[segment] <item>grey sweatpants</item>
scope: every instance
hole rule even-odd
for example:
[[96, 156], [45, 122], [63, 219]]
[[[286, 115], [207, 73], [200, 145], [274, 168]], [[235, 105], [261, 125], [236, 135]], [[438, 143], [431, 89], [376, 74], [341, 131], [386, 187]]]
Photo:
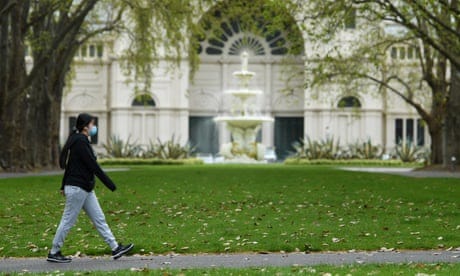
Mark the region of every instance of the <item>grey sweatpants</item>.
[[66, 200], [64, 212], [54, 238], [52, 246], [51, 253], [54, 254], [60, 250], [68, 233], [71, 228], [75, 223], [82, 208], [89, 217], [101, 236], [103, 237], [105, 241], [113, 251], [118, 245], [106, 221], [105, 216], [100, 206], [94, 191], [88, 192], [79, 187], [66, 185], [64, 189]]

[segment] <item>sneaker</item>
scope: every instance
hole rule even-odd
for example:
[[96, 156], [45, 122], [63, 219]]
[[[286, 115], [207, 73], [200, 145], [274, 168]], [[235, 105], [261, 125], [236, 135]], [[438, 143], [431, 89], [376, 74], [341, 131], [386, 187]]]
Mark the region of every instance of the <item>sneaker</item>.
[[53, 254], [49, 253], [47, 259], [47, 261], [57, 263], [67, 263], [71, 262], [71, 258], [66, 257], [62, 255], [60, 251], [56, 252], [58, 253]]
[[121, 257], [132, 249], [134, 246], [133, 244], [129, 244], [125, 246], [122, 245], [122, 244], [118, 244], [120, 245], [114, 250], [112, 252], [113, 259], [115, 259], [115, 260]]

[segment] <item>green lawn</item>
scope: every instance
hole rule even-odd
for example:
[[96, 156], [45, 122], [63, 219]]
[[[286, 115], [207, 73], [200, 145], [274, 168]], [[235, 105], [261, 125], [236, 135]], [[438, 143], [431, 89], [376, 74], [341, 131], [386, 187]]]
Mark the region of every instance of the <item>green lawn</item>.
[[[143, 254], [173, 252], [183, 253], [206, 252], [316, 251], [337, 250], [376, 250], [382, 247], [400, 249], [430, 249], [460, 247], [460, 184], [458, 179], [420, 179], [389, 175], [340, 171], [329, 167], [305, 167], [274, 165], [261, 166], [172, 166], [132, 167], [129, 172], [109, 172], [119, 189], [113, 193], [98, 183], [96, 191], [113, 232], [121, 242], [134, 242], [136, 246], [134, 252]], [[58, 192], [61, 176], [44, 176], [13, 179], [0, 179], [0, 256], [44, 256], [49, 248], [63, 209], [64, 199]], [[68, 255], [78, 252], [88, 255], [100, 255], [111, 253], [83, 213], [70, 233], [62, 252]]]
[[[129, 275], [142, 273], [142, 275], [155, 275], [166, 276], [179, 275], [183, 276], [204, 275], [212, 276], [231, 275], [275, 275], [279, 276], [288, 275], [352, 275], [356, 276], [363, 275], [418, 275], [422, 276], [441, 275], [459, 275], [460, 271], [460, 263], [423, 264], [417, 263], [415, 264], [385, 264], [347, 265], [335, 266], [329, 265], [307, 266], [275, 267], [266, 267], [262, 268], [258, 267], [248, 268], [215, 268], [193, 269], [137, 269], [113, 271], [71, 272], [67, 272], [57, 271], [53, 273], [32, 273], [36, 275], [92, 275], [96, 276], [101, 275]], [[28, 275], [22, 271], [21, 273], [13, 273], [10, 275]]]

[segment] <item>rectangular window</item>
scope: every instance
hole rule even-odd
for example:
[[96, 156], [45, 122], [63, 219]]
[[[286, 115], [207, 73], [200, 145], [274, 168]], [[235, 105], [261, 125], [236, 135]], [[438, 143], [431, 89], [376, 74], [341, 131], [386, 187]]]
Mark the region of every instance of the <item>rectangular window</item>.
[[414, 53], [414, 46], [413, 48], [412, 46], [408, 48], [407, 53], [407, 58], [409, 59], [413, 59]]
[[420, 56], [420, 48], [419, 47], [415, 47], [415, 51], [414, 49], [415, 53], [415, 58], [419, 58]]
[[82, 57], [86, 57], [87, 55], [87, 46], [85, 45], [84, 44], [81, 48], [81, 55]]
[[405, 59], [406, 57], [406, 49], [404, 47], [400, 47], [400, 59]]
[[402, 143], [403, 133], [403, 120], [401, 119], [396, 119], [395, 122], [395, 140], [396, 144], [398, 144]]
[[425, 144], [425, 131], [424, 122], [420, 119], [418, 119], [417, 122], [417, 145], [420, 146], [424, 146]]
[[75, 127], [76, 125], [76, 120], [77, 118], [73, 116], [71, 117], [69, 117], [69, 135], [72, 131], [74, 126]]
[[392, 47], [391, 50], [391, 57], [392, 59], [396, 59], [397, 57], [397, 49], [396, 47]]
[[411, 143], [415, 142], [414, 141], [414, 120], [412, 119], [407, 119], [406, 122], [406, 142]]
[[345, 28], [348, 29], [355, 29], [356, 27], [356, 10], [355, 8], [351, 8], [350, 10], [346, 12], [345, 17]]
[[97, 55], [100, 59], [103, 55], [103, 46], [102, 44], [98, 44], [97, 47]]
[[89, 56], [91, 57], [95, 57], [96, 55], [96, 49], [94, 45], [90, 45], [89, 48]]

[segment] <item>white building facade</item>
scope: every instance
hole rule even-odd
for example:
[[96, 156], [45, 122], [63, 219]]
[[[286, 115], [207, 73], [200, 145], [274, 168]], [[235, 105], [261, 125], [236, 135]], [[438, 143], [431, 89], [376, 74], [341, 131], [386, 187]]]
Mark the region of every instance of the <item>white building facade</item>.
[[[303, 88], [307, 76], [302, 73], [312, 47], [308, 38], [304, 38], [303, 53], [287, 61], [285, 53], [289, 43], [282, 33], [264, 37], [244, 32], [237, 23], [221, 24], [223, 30], [221, 39], [204, 39], [201, 44], [199, 68], [194, 77], [189, 79], [189, 63], [185, 59], [176, 71], [170, 71], [167, 63], [160, 63], [155, 72], [150, 93], [143, 96], [141, 101], [135, 97], [134, 84], [128, 82], [118, 58], [123, 48], [121, 41], [108, 41], [94, 42], [82, 47], [75, 61], [73, 83], [63, 99], [61, 122], [61, 143], [65, 140], [79, 112], [87, 112], [97, 117], [99, 132], [93, 143], [98, 147], [105, 143], [113, 136], [143, 145], [159, 140], [166, 141], [175, 136], [183, 143], [190, 141], [198, 153], [217, 155], [221, 144], [231, 141], [230, 133], [223, 124], [214, 123], [213, 118], [230, 112], [233, 100], [223, 92], [238, 85], [231, 74], [241, 68], [240, 53], [245, 50], [250, 53], [249, 70], [256, 73], [252, 86], [263, 91], [263, 95], [256, 98], [251, 104], [263, 115], [274, 117], [274, 123], [264, 123], [257, 139], [268, 147], [274, 148], [279, 159], [283, 159], [293, 151], [291, 144], [306, 136], [316, 140], [332, 137], [339, 139], [342, 145], [370, 139], [373, 144], [380, 145], [389, 153], [398, 141], [416, 141], [418, 145], [430, 145], [428, 132], [415, 110], [398, 97], [390, 93], [382, 93], [379, 87], [370, 85], [362, 87], [351, 95], [342, 91], [339, 86], [320, 87], [313, 90]], [[396, 48], [390, 53], [393, 58], [410, 60], [407, 49]]]

